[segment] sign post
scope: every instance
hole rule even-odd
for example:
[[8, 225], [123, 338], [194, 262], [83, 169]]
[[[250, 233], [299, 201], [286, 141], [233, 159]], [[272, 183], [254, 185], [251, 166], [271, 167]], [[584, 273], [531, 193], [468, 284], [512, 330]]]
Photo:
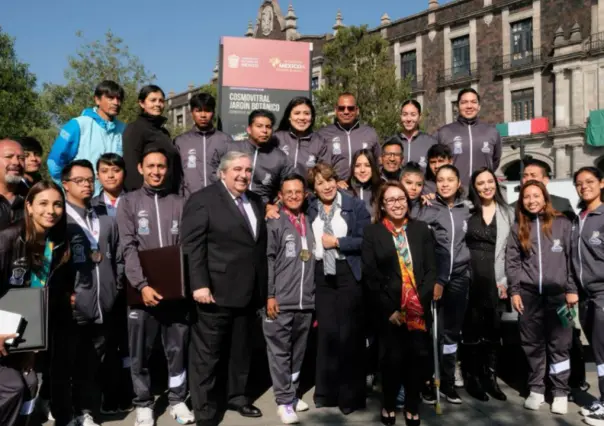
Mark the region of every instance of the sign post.
[[235, 140], [248, 138], [246, 132], [248, 115], [255, 109], [265, 109], [274, 113], [278, 122], [291, 99], [298, 96], [311, 97], [311, 65], [312, 43], [295, 42], [229, 37], [222, 37], [220, 49], [219, 86], [219, 104], [218, 111], [223, 131], [232, 135]]

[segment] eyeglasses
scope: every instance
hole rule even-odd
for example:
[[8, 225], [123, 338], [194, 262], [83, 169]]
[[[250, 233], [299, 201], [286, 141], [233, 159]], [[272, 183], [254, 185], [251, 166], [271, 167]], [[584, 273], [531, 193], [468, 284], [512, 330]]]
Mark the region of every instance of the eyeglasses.
[[79, 177], [77, 178], [69, 179], [66, 181], [72, 182], [79, 186], [81, 186], [87, 183], [92, 186], [95, 182], [95, 179], [93, 178], [83, 178]]
[[284, 198], [288, 198], [296, 196], [300, 196], [304, 195], [304, 191], [299, 191], [295, 190], [297, 191], [287, 191], [282, 194]]
[[384, 204], [389, 207], [391, 207], [398, 203], [398, 204], [402, 205], [406, 205], [407, 201], [406, 197], [400, 197], [396, 198], [392, 198], [384, 199]]
[[356, 111], [357, 107], [355, 106], [342, 106], [338, 105], [337, 108], [338, 111], [340, 112], [349, 111], [347, 112], [352, 112]]
[[402, 155], [402, 153], [385, 152], [381, 154], [383, 155], [381, 156], [386, 157], [393, 157], [393, 158], [397, 157], [401, 157]]

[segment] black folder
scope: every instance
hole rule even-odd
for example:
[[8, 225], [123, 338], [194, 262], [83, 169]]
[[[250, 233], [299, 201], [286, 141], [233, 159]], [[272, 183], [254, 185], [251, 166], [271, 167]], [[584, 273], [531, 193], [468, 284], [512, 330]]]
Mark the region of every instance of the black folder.
[[[143, 274], [146, 278], [149, 285], [163, 296], [163, 300], [176, 300], [185, 298], [184, 261], [184, 257], [180, 246], [169, 246], [160, 248], [141, 251], [138, 254]], [[129, 284], [127, 286], [127, 298], [129, 306], [143, 305], [141, 293]]]
[[10, 353], [33, 351], [42, 351], [48, 349], [48, 322], [47, 299], [47, 288], [35, 288], [28, 287], [24, 288], [11, 288], [5, 293], [0, 296], [0, 310], [19, 314], [24, 318], [19, 328], [19, 336], [8, 348]]

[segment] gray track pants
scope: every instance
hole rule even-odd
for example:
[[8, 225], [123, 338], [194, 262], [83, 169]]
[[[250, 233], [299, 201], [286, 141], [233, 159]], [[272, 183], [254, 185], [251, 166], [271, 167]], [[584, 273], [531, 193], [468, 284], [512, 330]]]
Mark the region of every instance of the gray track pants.
[[302, 366], [312, 319], [312, 311], [281, 311], [275, 320], [271, 320], [263, 316], [263, 330], [267, 346], [268, 361], [276, 403], [280, 405], [292, 404], [296, 400], [301, 366]]
[[584, 331], [593, 351], [597, 369], [599, 390], [600, 394], [600, 400], [604, 400], [604, 308], [596, 304], [594, 300], [589, 300], [582, 303], [581, 310], [581, 323]]
[[26, 375], [15, 369], [0, 365], [0, 425], [5, 426], [11, 426], [16, 425], [19, 419], [27, 417], [33, 412], [38, 383], [35, 371], [31, 371]]

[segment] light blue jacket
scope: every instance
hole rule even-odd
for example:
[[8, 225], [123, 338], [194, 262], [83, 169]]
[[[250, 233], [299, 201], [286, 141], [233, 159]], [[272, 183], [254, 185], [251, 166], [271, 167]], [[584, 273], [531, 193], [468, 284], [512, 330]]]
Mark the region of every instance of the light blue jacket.
[[[63, 127], [54, 143], [48, 156], [47, 164], [50, 175], [57, 184], [61, 185], [61, 170], [72, 161], [83, 159], [89, 160], [95, 168], [98, 158], [103, 154], [112, 152], [123, 156], [122, 134], [127, 126], [118, 120], [106, 121], [97, 113], [97, 108], [88, 108], [83, 111], [81, 116], [72, 119]], [[95, 194], [100, 193], [100, 184], [96, 181]]]

